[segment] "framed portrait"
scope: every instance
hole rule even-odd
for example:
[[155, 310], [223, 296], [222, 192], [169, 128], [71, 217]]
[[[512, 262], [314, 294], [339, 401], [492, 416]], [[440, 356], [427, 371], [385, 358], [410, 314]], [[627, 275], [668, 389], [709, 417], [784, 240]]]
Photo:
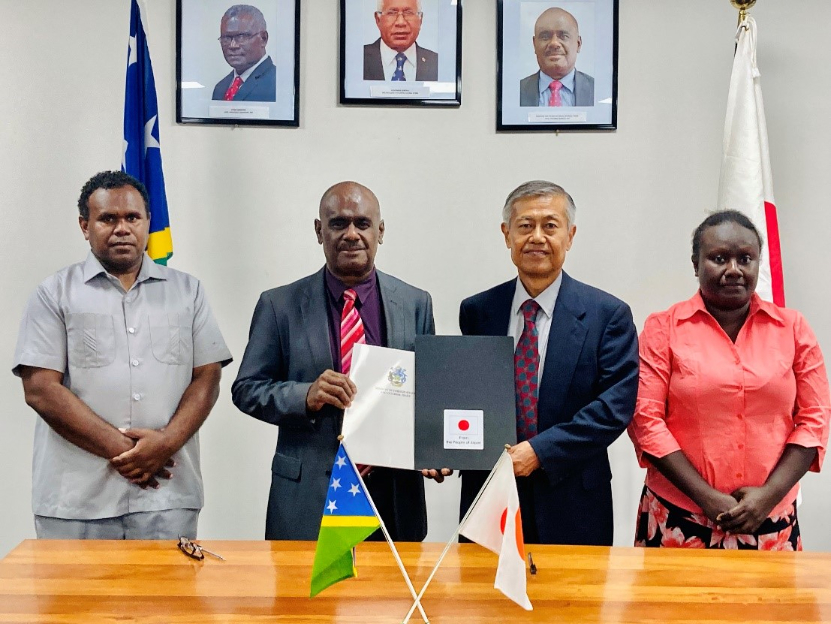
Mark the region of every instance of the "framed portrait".
[[497, 0], [497, 131], [615, 130], [617, 121], [618, 4], [617, 0]]
[[274, 125], [298, 127], [299, 123], [299, 90], [300, 0], [251, 0], [251, 4], [236, 5], [233, 0], [177, 0], [177, 67], [177, 122], [188, 124]]
[[459, 106], [461, 102], [461, 56], [462, 0], [340, 0], [340, 104], [431, 106]]

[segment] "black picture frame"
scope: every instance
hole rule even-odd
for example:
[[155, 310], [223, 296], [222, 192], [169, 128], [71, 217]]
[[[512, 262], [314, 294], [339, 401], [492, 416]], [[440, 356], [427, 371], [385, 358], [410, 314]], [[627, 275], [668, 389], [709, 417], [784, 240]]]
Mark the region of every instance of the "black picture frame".
[[268, 37], [265, 47], [266, 57], [245, 81], [239, 91], [245, 97], [228, 102], [224, 100], [226, 83], [230, 85], [234, 71], [225, 60], [222, 46], [218, 40], [220, 33], [220, 22], [227, 9], [236, 3], [232, 0], [176, 0], [176, 106], [177, 122], [183, 124], [203, 124], [299, 127], [300, 66], [300, 0], [254, 0], [252, 5], [261, 11], [266, 21]]
[[[497, 131], [612, 131], [617, 129], [619, 0], [497, 0]], [[563, 78], [563, 102], [569, 102], [561, 106], [538, 105], [550, 94], [550, 90], [540, 91], [547, 80], [540, 67], [541, 62], [552, 72], [569, 71]], [[565, 10], [578, 25], [580, 44], [575, 61], [567, 60], [577, 47], [566, 50], [568, 43], [557, 45], [553, 32], [562, 33], [566, 41], [571, 36], [570, 29], [558, 30], [556, 19], [570, 19], [561, 12]], [[549, 54], [548, 60], [538, 61], [537, 52], [540, 42], [535, 36], [535, 24], [549, 8], [562, 10], [548, 13], [540, 24], [541, 32], [552, 38], [551, 48], [540, 48], [542, 53], [567, 51], [565, 60]], [[570, 64], [571, 68], [562, 68], [563, 63]]]
[[[393, 70], [388, 63], [386, 69], [381, 59], [390, 52], [385, 46], [380, 32], [385, 18], [377, 14], [378, 0], [340, 0], [340, 103], [348, 105], [393, 106], [461, 106], [462, 16], [462, 0], [419, 0], [421, 5], [420, 31], [414, 44], [417, 58], [415, 64], [416, 80], [409, 79], [404, 68], [405, 80], [401, 82], [391, 80], [387, 75]], [[404, 17], [400, 16], [393, 21], [403, 24]]]

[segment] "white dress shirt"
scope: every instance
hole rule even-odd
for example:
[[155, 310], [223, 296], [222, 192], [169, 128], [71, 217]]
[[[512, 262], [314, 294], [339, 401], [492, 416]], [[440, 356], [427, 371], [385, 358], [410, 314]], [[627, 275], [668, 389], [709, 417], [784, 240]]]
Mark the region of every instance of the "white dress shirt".
[[[397, 66], [397, 62], [395, 58], [399, 52], [387, 46], [382, 39], [380, 42], [380, 51], [385, 79], [387, 81], [391, 81]], [[406, 81], [415, 81], [417, 68], [416, 64], [417, 58], [417, 52], [416, 45], [414, 42], [404, 53], [407, 58], [404, 64], [404, 76]]]
[[511, 307], [511, 314], [507, 334], [513, 338], [515, 350], [523, 330], [525, 321], [521, 308], [523, 303], [529, 299], [534, 299], [540, 307], [535, 320], [538, 334], [538, 350], [540, 358], [538, 373], [538, 384], [541, 383], [552, 317], [562, 281], [562, 270], [552, 284], [536, 297], [530, 296], [519, 278], [516, 282], [516, 288]]

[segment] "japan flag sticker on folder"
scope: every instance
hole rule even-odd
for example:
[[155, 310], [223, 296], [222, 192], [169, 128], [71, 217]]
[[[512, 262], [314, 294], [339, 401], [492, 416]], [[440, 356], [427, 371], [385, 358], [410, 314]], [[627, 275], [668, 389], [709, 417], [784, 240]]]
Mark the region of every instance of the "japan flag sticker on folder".
[[445, 409], [444, 414], [444, 449], [451, 449], [484, 450], [484, 410], [463, 410]]

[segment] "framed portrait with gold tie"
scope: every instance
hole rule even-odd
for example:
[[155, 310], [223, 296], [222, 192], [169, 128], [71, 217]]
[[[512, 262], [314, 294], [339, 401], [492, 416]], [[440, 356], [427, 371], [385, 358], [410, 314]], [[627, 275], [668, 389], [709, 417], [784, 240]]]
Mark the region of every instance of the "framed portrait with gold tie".
[[462, 0], [340, 0], [340, 103], [366, 105], [441, 106], [459, 106], [461, 102], [461, 52]]
[[497, 0], [497, 131], [509, 131], [616, 130], [617, 123], [618, 0]]
[[193, 124], [274, 125], [297, 127], [299, 123], [299, 74], [300, 0], [252, 0], [252, 4], [236, 4], [231, 0], [177, 0], [177, 16], [176, 33], [177, 123]]

